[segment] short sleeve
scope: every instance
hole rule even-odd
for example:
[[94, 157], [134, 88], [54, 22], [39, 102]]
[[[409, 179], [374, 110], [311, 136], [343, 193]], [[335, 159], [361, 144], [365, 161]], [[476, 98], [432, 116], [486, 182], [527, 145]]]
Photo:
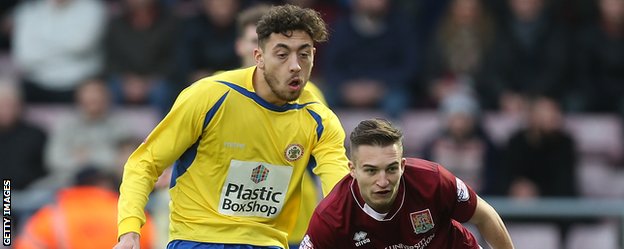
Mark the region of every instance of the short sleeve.
[[466, 185], [463, 181], [441, 166], [438, 166], [440, 174], [440, 188], [441, 200], [444, 204], [444, 206], [450, 208], [451, 218], [460, 222], [467, 222], [473, 215], [475, 211], [477, 202], [477, 196], [470, 186]]

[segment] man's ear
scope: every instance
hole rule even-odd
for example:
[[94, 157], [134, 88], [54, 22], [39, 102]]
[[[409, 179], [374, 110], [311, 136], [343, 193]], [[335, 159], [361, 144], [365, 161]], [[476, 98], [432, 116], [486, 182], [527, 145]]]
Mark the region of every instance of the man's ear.
[[259, 48], [255, 48], [254, 51], [254, 56], [256, 63], [257, 68], [264, 70], [264, 58], [263, 51]]
[[350, 170], [349, 174], [354, 178], [355, 178], [354, 173], [355, 175], [355, 164], [351, 161], [349, 161], [348, 164]]
[[401, 160], [401, 164], [400, 168], [401, 166], [401, 171], [404, 172], [406, 164], [406, 158], [402, 158]]

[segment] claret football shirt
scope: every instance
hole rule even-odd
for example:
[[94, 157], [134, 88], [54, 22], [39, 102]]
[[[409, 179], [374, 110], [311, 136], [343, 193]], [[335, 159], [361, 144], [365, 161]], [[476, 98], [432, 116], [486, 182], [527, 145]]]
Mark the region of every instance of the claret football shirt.
[[476, 208], [477, 198], [474, 191], [451, 173], [438, 164], [420, 159], [408, 158], [398, 191], [398, 195], [390, 211], [386, 215], [377, 213], [365, 204], [358, 190], [357, 182], [349, 175], [339, 182], [329, 195], [321, 202], [314, 213], [307, 233], [301, 245], [304, 249], [350, 248], [401, 249], [407, 248], [416, 249], [428, 248], [476, 249], [480, 248], [475, 238], [461, 223], [470, 220]]

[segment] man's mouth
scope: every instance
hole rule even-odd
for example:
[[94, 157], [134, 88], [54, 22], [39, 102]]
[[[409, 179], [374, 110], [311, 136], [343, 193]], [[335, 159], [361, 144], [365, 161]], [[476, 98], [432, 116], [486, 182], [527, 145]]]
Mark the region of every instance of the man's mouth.
[[293, 77], [295, 78], [291, 78], [288, 84], [288, 85], [290, 88], [290, 89], [295, 91], [300, 90], [303, 84], [302, 80], [298, 77]]

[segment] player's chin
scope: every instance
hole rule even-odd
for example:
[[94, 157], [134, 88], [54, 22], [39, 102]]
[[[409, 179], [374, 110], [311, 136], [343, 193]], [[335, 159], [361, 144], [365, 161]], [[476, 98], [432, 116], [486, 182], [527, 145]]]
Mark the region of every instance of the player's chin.
[[375, 199], [377, 200], [372, 200], [372, 205], [368, 205], [370, 206], [377, 210], [381, 210], [390, 205], [390, 201], [387, 199]]
[[384, 196], [374, 196], [372, 199], [372, 201], [375, 205], [380, 206], [382, 206], [389, 202], [389, 198], [388, 198]]
[[301, 96], [302, 92], [302, 90], [297, 90], [295, 91], [291, 91], [287, 94], [288, 96], [286, 98], [288, 102], [296, 100]]

